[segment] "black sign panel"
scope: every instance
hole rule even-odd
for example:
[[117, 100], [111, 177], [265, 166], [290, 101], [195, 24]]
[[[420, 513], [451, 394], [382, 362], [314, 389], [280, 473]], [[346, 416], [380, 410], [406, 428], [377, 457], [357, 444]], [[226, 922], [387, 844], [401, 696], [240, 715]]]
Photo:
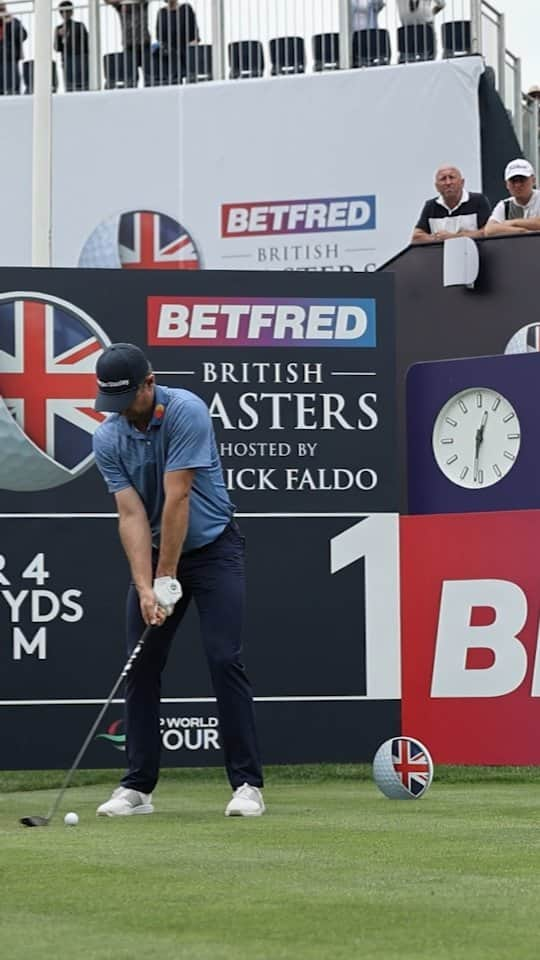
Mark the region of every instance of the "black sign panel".
[[[28, 451], [15, 450], [14, 461], [25, 457], [24, 475], [0, 469], [1, 500], [4, 512], [58, 512], [60, 499], [64, 511], [104, 512], [110, 509], [110, 500], [94, 466], [86, 469], [84, 436], [94, 428], [89, 411], [94, 390], [91, 374], [98, 352], [107, 341], [131, 341], [146, 350], [161, 383], [192, 390], [202, 396], [210, 407], [229, 488], [237, 509], [260, 512], [352, 510], [368, 512], [396, 509], [394, 342], [392, 278], [371, 275], [302, 277], [289, 273], [87, 270], [0, 270], [0, 327], [5, 333], [0, 349], [0, 396], [26, 398], [26, 407], [43, 405], [49, 396], [56, 398], [46, 430], [44, 410], [37, 410], [29, 425], [19, 403], [13, 411], [33, 441], [71, 474], [59, 485], [51, 486], [44, 464], [29, 458]], [[26, 483], [24, 494], [18, 492], [26, 478], [45, 472], [40, 484]]]
[[[41, 270], [0, 270], [0, 431], [10, 466], [0, 467], [0, 662], [1, 760], [4, 768], [64, 766], [69, 763], [121, 670], [124, 658], [124, 600], [129, 571], [118, 540], [113, 504], [91, 459], [91, 437], [97, 423], [93, 406], [95, 360], [108, 341], [135, 341], [148, 352], [159, 382], [199, 393], [210, 407], [228, 486], [248, 540], [249, 603], [244, 652], [257, 701], [265, 761], [368, 760], [380, 741], [398, 731], [396, 676], [400, 668], [376, 652], [382, 633], [397, 650], [397, 579], [390, 582], [384, 608], [391, 614], [386, 626], [367, 620], [365, 564], [381, 572], [396, 563], [396, 540], [386, 524], [397, 505], [398, 487], [395, 447], [394, 364], [391, 280], [387, 277], [266, 274]], [[200, 646], [196, 613], [191, 610], [180, 630], [164, 677], [162, 717], [165, 765], [222, 763], [214, 700]], [[88, 767], [122, 765], [122, 701], [115, 701], [84, 761]], [[385, 525], [376, 537], [366, 537], [362, 517]]]
[[[390, 692], [399, 666], [398, 644], [381, 653], [381, 636], [366, 620], [367, 569], [385, 562], [379, 547], [385, 532], [381, 528], [375, 555], [364, 526], [377, 518], [298, 517], [238, 517], [247, 539], [249, 592], [244, 639], [245, 658], [257, 701], [265, 758], [274, 762], [290, 760], [367, 760], [381, 732], [372, 719], [386, 716], [385, 728], [397, 732], [397, 705], [385, 715], [381, 689]], [[67, 764], [112, 688], [125, 660], [123, 606], [128, 573], [118, 545], [116, 518], [2, 518], [3, 548], [0, 590], [0, 627], [4, 640], [0, 649], [0, 754], [6, 767], [37, 767]], [[215, 705], [200, 641], [196, 611], [192, 608], [180, 628], [164, 675], [162, 713], [164, 763], [190, 765], [215, 762], [221, 755]], [[123, 742], [123, 703], [118, 695], [83, 763], [87, 766], [118, 766]], [[337, 569], [332, 556], [344, 535], [356, 537], [357, 547]], [[384, 606], [397, 608], [397, 596], [389, 589]], [[370, 676], [366, 661], [379, 659]]]

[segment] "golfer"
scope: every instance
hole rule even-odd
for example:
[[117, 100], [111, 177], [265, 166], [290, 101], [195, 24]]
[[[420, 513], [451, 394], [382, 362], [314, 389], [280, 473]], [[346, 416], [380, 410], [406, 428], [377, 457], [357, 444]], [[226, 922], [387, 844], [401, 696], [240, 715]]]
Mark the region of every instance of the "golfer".
[[[117, 504], [120, 538], [129, 562], [132, 579], [127, 598], [127, 640], [130, 653], [147, 625], [156, 624], [136, 666], [126, 679], [127, 772], [109, 800], [98, 807], [97, 815], [109, 817], [153, 813], [152, 792], [158, 780], [160, 763], [160, 684], [172, 641], [192, 598], [197, 606], [206, 656], [216, 699], [226, 770], [234, 794], [224, 811], [227, 816], [259, 816], [266, 810], [260, 789], [263, 784], [251, 689], [241, 659], [241, 632], [245, 601], [244, 540], [233, 516], [234, 509], [225, 486], [209, 411], [200, 397], [186, 390], [157, 386], [146, 355], [135, 345], [117, 342], [105, 350], [98, 360], [96, 410], [112, 413], [94, 432], [94, 451], [98, 467]], [[183, 596], [167, 612], [159, 603], [160, 593], [173, 577], [180, 581]]]

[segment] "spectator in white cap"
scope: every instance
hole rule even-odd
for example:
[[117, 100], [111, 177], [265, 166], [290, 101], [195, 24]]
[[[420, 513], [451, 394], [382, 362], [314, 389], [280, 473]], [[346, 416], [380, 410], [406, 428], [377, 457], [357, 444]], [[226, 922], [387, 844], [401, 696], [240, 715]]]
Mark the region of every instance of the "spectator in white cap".
[[508, 163], [505, 169], [504, 177], [510, 197], [496, 204], [485, 227], [485, 236], [502, 235], [512, 235], [536, 231], [540, 231], [540, 191], [535, 188], [535, 173], [533, 167], [526, 159], [518, 158]]

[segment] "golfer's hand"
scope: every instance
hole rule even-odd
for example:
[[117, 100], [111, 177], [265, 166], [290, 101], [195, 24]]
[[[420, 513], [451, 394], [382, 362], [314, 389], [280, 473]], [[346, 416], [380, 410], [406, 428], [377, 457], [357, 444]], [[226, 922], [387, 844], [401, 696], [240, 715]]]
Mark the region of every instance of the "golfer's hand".
[[153, 591], [159, 605], [165, 612], [167, 617], [173, 613], [176, 603], [182, 598], [182, 588], [178, 580], [170, 576], [162, 576], [154, 579], [153, 586]]
[[148, 626], [161, 626], [165, 620], [167, 615], [166, 611], [160, 606], [153, 590], [149, 589], [140, 593], [139, 597], [141, 614], [145, 624]]

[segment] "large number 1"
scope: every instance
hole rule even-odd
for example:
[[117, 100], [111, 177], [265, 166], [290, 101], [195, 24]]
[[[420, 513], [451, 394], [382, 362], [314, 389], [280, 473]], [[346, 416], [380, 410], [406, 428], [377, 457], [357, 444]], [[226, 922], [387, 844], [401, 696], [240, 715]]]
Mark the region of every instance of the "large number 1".
[[400, 622], [399, 581], [399, 516], [395, 514], [372, 514], [330, 540], [330, 566], [332, 575], [365, 557], [365, 626], [366, 648], [366, 695], [368, 699], [399, 699], [401, 694]]

